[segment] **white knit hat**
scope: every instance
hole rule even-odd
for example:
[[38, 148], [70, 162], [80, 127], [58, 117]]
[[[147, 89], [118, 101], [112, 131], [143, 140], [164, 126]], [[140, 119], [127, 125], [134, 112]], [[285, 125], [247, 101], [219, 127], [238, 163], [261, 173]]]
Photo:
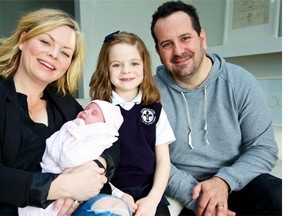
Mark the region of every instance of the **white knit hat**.
[[106, 123], [111, 124], [115, 127], [117, 131], [118, 131], [123, 122], [123, 117], [122, 115], [119, 107], [109, 102], [102, 100], [92, 100], [91, 103], [95, 103], [99, 105], [101, 109]]

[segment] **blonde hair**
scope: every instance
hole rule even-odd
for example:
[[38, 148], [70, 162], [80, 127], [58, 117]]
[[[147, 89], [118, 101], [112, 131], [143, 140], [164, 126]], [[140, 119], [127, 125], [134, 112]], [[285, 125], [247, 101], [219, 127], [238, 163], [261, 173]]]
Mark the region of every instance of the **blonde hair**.
[[160, 102], [160, 94], [158, 88], [157, 88], [152, 75], [152, 68], [150, 55], [143, 41], [136, 34], [125, 32], [120, 32], [109, 36], [109, 37], [103, 44], [100, 51], [98, 58], [96, 69], [91, 78], [89, 86], [90, 86], [90, 95], [91, 99], [99, 99], [109, 101], [111, 102], [112, 91], [114, 88], [110, 80], [109, 69], [109, 52], [112, 46], [116, 44], [123, 43], [131, 45], [136, 45], [138, 51], [142, 59], [143, 63], [143, 80], [141, 83], [139, 88], [142, 92], [142, 98], [141, 105], [148, 105], [153, 103]]
[[[43, 8], [28, 13], [19, 20], [18, 25], [13, 34], [9, 37], [0, 39], [0, 77], [5, 79], [14, 74], [19, 66], [21, 52], [19, 49], [20, 44], [38, 35], [64, 25], [68, 26], [74, 30], [76, 35], [76, 39], [75, 50], [73, 54], [70, 66], [65, 74], [57, 80], [50, 84], [55, 85], [59, 93], [65, 95], [74, 93], [77, 89], [78, 83], [82, 75], [85, 50], [84, 40], [78, 24], [68, 13], [58, 9], [53, 9]], [[21, 38], [23, 32], [27, 33]]]

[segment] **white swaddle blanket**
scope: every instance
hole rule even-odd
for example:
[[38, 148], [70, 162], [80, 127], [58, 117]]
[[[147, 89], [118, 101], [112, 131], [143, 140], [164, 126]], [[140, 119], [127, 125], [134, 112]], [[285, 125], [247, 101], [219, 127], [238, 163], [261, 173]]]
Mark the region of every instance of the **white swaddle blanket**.
[[[95, 100], [95, 101], [101, 108], [105, 119], [105, 123], [100, 122], [86, 125], [83, 119], [76, 119], [68, 122], [63, 125], [60, 130], [51, 135], [46, 141], [46, 148], [41, 162], [42, 172], [57, 173], [61, 173], [66, 168], [77, 166], [89, 161], [97, 159], [103, 152], [107, 148], [111, 147], [114, 142], [117, 141], [119, 133], [118, 132], [123, 120], [119, 107], [113, 105], [107, 102]], [[29, 206], [22, 208], [18, 208], [18, 212], [19, 216], [56, 216], [57, 212], [53, 208], [53, 202], [45, 209]]]

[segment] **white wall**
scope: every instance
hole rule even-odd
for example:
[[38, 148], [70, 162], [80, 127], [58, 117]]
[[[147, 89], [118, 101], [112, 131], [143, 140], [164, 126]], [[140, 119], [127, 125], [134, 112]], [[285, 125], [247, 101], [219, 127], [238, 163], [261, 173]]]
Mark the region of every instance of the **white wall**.
[[[150, 31], [150, 26], [152, 15], [159, 5], [166, 1], [164, 0], [76, 0], [75, 7], [78, 20], [85, 35], [87, 46], [87, 53], [85, 61], [84, 76], [79, 88], [79, 97], [89, 98], [89, 81], [95, 69], [99, 51], [105, 36], [117, 30], [126, 31], [135, 33], [141, 37], [145, 43], [151, 55], [153, 67], [153, 72], [160, 63], [158, 56], [155, 51], [154, 44]], [[206, 30], [208, 45], [208, 53], [210, 47], [214, 52], [213, 47], [222, 45], [224, 27], [225, 5], [225, 0], [182, 0], [185, 2], [194, 4], [198, 10], [199, 15], [202, 27]], [[282, 52], [269, 54], [249, 56], [229, 58], [228, 60], [234, 62], [243, 66], [252, 72], [257, 77], [277, 77], [282, 78]], [[248, 44], [245, 49], [255, 49], [255, 47], [250, 47]], [[226, 56], [221, 51], [219, 54]]]
[[156, 54], [152, 37], [150, 34], [150, 23], [152, 14], [161, 1], [157, 0], [152, 1], [134, 0], [125, 1], [121, 0], [96, 1], [92, 0], [80, 0], [80, 22], [82, 30], [85, 35], [87, 45], [87, 55], [84, 69], [85, 73], [82, 85], [84, 90], [81, 96], [85, 98], [89, 97], [89, 81], [95, 69], [98, 56], [104, 37], [108, 34], [118, 30], [132, 32], [140, 36], [145, 43], [151, 55], [153, 65], [157, 65], [160, 63]]
[[[85, 63], [83, 82], [80, 84], [79, 93], [80, 97], [89, 98], [89, 81], [95, 69], [99, 51], [105, 36], [117, 30], [132, 32], [140, 36], [145, 43], [150, 53], [154, 70], [160, 63], [160, 61], [154, 49], [154, 42], [150, 33], [150, 26], [153, 12], [166, 0], [76, 0], [76, 18], [77, 16], [85, 36], [87, 45], [87, 55]], [[198, 9], [202, 26], [206, 29], [208, 35], [212, 35], [208, 39], [208, 44], [213, 45], [218, 45], [222, 43], [224, 19], [224, 12], [225, 0], [182, 0], [185, 2], [194, 4]]]

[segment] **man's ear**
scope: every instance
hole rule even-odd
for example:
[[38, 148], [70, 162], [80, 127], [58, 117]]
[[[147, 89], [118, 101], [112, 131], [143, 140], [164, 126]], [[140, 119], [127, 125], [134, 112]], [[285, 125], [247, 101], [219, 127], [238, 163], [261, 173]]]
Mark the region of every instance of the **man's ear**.
[[199, 35], [203, 48], [206, 50], [208, 47], [207, 46], [207, 42], [206, 33], [204, 29], [202, 28], [200, 33], [200, 37]]

